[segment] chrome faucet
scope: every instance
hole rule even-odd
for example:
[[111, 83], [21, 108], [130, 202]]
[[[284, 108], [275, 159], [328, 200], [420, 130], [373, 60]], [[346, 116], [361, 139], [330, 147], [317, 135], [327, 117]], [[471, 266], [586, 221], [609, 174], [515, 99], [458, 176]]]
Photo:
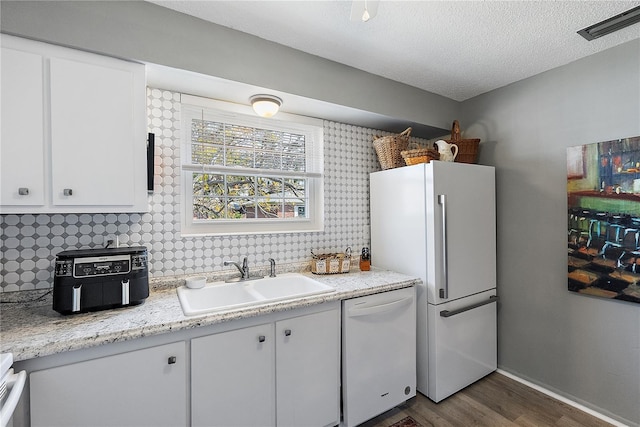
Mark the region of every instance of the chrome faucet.
[[234, 265], [239, 271], [241, 274], [241, 280], [245, 280], [249, 279], [249, 272], [248, 261], [247, 257], [244, 257], [242, 267], [237, 263], [232, 261], [224, 261], [223, 265], [227, 266], [230, 265]]
[[276, 277], [275, 268], [275, 261], [273, 258], [269, 258], [270, 266], [270, 273], [269, 277]]

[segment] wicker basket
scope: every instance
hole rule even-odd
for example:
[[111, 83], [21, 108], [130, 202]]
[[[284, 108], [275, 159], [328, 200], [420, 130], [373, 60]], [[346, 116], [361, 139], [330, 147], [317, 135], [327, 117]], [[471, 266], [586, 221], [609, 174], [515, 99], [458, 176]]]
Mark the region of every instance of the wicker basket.
[[332, 274], [349, 273], [351, 265], [351, 249], [350, 247], [343, 253], [337, 253], [317, 255], [312, 252], [311, 271], [314, 274]]
[[398, 135], [395, 135], [376, 138], [373, 143], [375, 149], [380, 163], [383, 170], [400, 167], [405, 165], [401, 152], [407, 149], [412, 128], [410, 127]]
[[440, 156], [437, 151], [429, 148], [420, 148], [400, 152], [407, 166], [423, 163], [428, 163], [432, 160], [438, 160]]
[[458, 121], [455, 119], [452, 126], [451, 139], [445, 141], [452, 144], [456, 144], [458, 147], [458, 153], [455, 159], [455, 162], [477, 164], [480, 139], [461, 139], [460, 127]]

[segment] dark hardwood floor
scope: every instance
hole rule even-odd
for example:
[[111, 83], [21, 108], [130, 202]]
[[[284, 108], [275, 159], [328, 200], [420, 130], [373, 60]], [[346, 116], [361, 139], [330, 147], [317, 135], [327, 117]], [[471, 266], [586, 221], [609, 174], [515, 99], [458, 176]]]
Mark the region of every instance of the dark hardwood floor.
[[499, 373], [495, 372], [437, 404], [420, 394], [403, 405], [393, 409], [365, 423], [361, 427], [387, 427], [409, 416], [423, 427], [436, 426], [452, 426], [456, 427], [481, 426], [493, 427], [502, 426], [514, 426], [537, 427], [546, 426], [583, 427], [593, 427], [612, 426], [610, 424], [535, 390]]

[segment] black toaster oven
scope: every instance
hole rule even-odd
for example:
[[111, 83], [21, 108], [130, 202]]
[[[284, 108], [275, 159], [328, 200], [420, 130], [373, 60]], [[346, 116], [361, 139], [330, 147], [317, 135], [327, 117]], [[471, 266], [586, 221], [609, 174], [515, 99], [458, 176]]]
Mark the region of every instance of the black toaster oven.
[[120, 247], [118, 248], [109, 248], [74, 250], [63, 251], [57, 254], [55, 263], [53, 297], [53, 309], [63, 314], [68, 314], [107, 309], [140, 304], [149, 296], [147, 251], [146, 247]]

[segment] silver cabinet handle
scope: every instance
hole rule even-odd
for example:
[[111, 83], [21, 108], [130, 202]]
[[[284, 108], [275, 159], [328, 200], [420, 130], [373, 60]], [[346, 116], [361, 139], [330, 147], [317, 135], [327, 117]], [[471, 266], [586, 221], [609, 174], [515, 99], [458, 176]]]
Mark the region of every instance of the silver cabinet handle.
[[174, 364], [178, 361], [177, 360], [176, 356], [170, 356], [168, 359], [168, 364]]
[[72, 312], [76, 312], [80, 311], [81, 307], [81, 291], [82, 285], [77, 285], [72, 287]]
[[442, 214], [442, 264], [443, 271], [442, 276], [443, 287], [439, 289], [439, 294], [440, 298], [444, 299], [448, 299], [448, 253], [447, 230], [447, 216], [446, 195], [438, 195], [438, 202], [441, 206]]
[[130, 291], [129, 280], [128, 278], [125, 282], [124, 278], [121, 282], [122, 294], [122, 305], [128, 305], [130, 302]]
[[448, 311], [450, 310], [444, 310], [440, 312], [440, 316], [446, 318], [451, 317], [464, 312], [498, 301], [499, 297], [494, 295], [489, 297], [489, 299], [478, 303], [472, 304], [468, 306], [459, 309]]
[[290, 329], [286, 329], [284, 332], [284, 335], [287, 336], [291, 336], [292, 332]]
[[262, 343], [266, 341], [266, 337], [264, 335], [260, 335], [258, 338], [258, 340], [261, 344]]
[[22, 196], [30, 195], [29, 194], [29, 188], [24, 187], [20, 187], [18, 190], [18, 194]]
[[69, 188], [65, 188], [63, 191], [64, 196], [72, 196], [73, 194], [73, 190]]

